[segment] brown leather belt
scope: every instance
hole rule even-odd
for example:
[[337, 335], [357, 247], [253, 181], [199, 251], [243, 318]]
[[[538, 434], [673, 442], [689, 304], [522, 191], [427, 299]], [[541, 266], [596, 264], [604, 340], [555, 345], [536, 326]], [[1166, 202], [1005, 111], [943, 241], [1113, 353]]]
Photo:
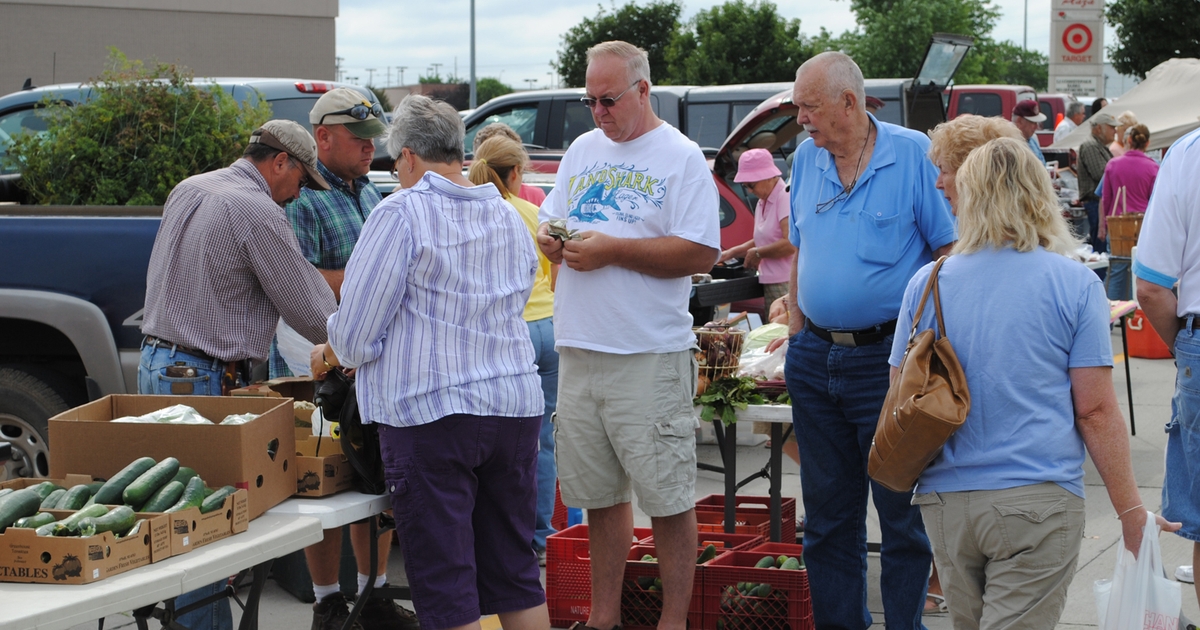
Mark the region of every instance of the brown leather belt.
[[203, 351], [192, 348], [150, 335], [145, 335], [145, 344], [154, 347], [168, 347], [174, 350], [188, 354], [201, 359], [212, 361], [220, 361]]
[[895, 331], [897, 320], [893, 320], [865, 329], [850, 331], [834, 331], [823, 328], [808, 320], [807, 325], [812, 332], [824, 340], [833, 344], [846, 347], [858, 347], [878, 343]]

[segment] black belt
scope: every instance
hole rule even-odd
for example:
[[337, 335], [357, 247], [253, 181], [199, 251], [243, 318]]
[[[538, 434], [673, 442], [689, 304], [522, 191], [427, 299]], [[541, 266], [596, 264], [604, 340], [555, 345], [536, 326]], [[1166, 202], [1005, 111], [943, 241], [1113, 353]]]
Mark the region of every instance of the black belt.
[[163, 339], [150, 335], [145, 335], [145, 344], [154, 347], [169, 347], [174, 350], [188, 354], [198, 358], [210, 361], [218, 361], [225, 363], [203, 351], [191, 348]]
[[854, 347], [869, 345], [879, 343], [895, 331], [897, 320], [893, 319], [878, 325], [860, 330], [846, 331], [833, 331], [820, 327], [810, 320], [806, 321], [808, 329], [824, 340], [839, 346]]

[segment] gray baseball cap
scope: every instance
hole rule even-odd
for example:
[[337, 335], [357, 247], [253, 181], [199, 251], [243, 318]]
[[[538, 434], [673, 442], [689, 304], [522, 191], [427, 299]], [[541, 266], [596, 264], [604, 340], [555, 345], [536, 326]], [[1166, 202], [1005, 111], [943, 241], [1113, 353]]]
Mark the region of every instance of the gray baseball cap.
[[251, 134], [250, 143], [260, 143], [286, 153], [297, 161], [306, 172], [308, 179], [308, 187], [315, 190], [329, 190], [330, 186], [317, 169], [317, 146], [312, 136], [302, 125], [290, 120], [269, 120]]
[[314, 105], [309, 117], [311, 125], [326, 124], [342, 124], [358, 138], [369, 139], [384, 135], [388, 128], [382, 120], [383, 110], [378, 103], [372, 103], [362, 94], [351, 88], [336, 88], [322, 95]]
[[1112, 115], [1104, 112], [1100, 112], [1092, 116], [1090, 120], [1091, 125], [1094, 127], [1102, 124], [1111, 126], [1115, 128], [1117, 126], [1117, 122]]

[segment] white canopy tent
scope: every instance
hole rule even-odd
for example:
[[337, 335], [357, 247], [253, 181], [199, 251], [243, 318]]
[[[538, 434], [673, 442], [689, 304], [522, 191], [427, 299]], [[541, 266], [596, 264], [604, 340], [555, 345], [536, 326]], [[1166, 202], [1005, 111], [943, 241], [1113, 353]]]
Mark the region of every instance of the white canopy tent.
[[[1149, 72], [1147, 78], [1100, 111], [1110, 114], [1115, 118], [1124, 111], [1132, 111], [1140, 123], [1146, 125], [1150, 132], [1149, 151], [1168, 147], [1177, 139], [1200, 126], [1200, 60], [1191, 58], [1175, 58], [1161, 63]], [[1086, 121], [1060, 141], [1048, 146], [1047, 150], [1077, 149], [1090, 135], [1091, 125]]]

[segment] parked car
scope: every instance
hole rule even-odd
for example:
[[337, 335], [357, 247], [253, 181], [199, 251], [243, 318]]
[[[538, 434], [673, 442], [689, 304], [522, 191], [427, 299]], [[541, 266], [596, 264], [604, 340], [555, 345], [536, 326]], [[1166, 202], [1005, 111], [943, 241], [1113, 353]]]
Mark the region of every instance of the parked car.
[[[45, 133], [46, 123], [41, 114], [46, 100], [70, 106], [86, 102], [95, 97], [95, 88], [87, 84], [71, 83], [34, 88], [13, 93], [0, 98], [0, 201], [28, 202], [25, 192], [19, 188], [19, 173], [17, 167], [6, 159], [8, 149], [14, 136], [21, 133]], [[377, 103], [378, 99], [370, 90], [351, 84], [293, 79], [247, 78], [222, 78], [196, 78], [193, 83], [199, 85], [216, 84], [239, 101], [262, 98], [271, 104], [273, 117], [296, 121], [312, 131], [308, 116], [314, 103], [325, 92], [338, 87], [348, 87], [356, 90], [372, 103]], [[390, 169], [390, 162], [381, 143], [377, 143], [376, 161], [385, 160]]]

